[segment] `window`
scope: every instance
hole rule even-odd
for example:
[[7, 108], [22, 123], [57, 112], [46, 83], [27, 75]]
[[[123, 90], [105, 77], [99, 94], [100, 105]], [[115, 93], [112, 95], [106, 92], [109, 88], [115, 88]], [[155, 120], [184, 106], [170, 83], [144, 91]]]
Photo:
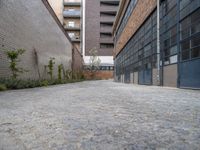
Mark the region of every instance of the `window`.
[[73, 21], [69, 21], [68, 24], [69, 27], [75, 27], [75, 22]]
[[196, 58], [200, 57], [200, 47], [198, 47], [191, 50], [191, 58]]
[[200, 36], [196, 36], [192, 38], [191, 41], [191, 47], [195, 47], [200, 45]]
[[182, 60], [186, 60], [190, 59], [190, 51], [188, 49], [187, 51], [183, 51], [182, 54]]
[[104, 43], [102, 44], [101, 42], [100, 47], [101, 48], [114, 48], [114, 44], [109, 44], [105, 43], [104, 45]]
[[75, 11], [75, 9], [69, 8], [71, 9], [67, 9], [67, 11]]
[[190, 49], [190, 41], [188, 39], [187, 41], [183, 41], [181, 44], [181, 51], [184, 51]]
[[71, 33], [68, 33], [70, 38], [75, 38], [75, 33], [69, 32]]

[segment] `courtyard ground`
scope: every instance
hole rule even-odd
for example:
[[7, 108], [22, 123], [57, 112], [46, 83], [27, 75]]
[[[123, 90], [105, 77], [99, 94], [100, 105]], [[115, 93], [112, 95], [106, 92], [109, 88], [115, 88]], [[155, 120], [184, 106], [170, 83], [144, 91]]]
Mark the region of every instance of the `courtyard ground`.
[[31, 89], [2, 92], [0, 94], [0, 150], [21, 150], [25, 149], [30, 150], [118, 150], [137, 150], [150, 149], [162, 150], [166, 149], [187, 150], [200, 150], [200, 91], [187, 90], [172, 88], [167, 88], [148, 86], [140, 86], [129, 84], [116, 83], [109, 80], [107, 81], [87, 81], [78, 83]]

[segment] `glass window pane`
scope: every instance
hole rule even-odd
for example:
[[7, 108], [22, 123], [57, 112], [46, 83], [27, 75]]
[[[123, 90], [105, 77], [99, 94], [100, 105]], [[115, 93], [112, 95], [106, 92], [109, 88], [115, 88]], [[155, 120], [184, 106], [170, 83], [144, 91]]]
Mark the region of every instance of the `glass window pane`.
[[171, 56], [170, 59], [170, 63], [172, 64], [173, 63], [177, 63], [177, 55], [173, 55], [175, 56]]
[[196, 36], [192, 38], [191, 41], [191, 47], [195, 47], [200, 45], [200, 36]]
[[186, 41], [185, 41], [181, 43], [181, 51], [187, 50], [190, 49], [190, 41], [188, 40]]
[[191, 58], [195, 58], [200, 57], [200, 47], [198, 47], [191, 50]]
[[190, 28], [186, 28], [188, 29], [184, 29], [183, 32], [182, 30], [180, 34], [182, 35], [180, 35], [181, 39], [182, 40], [190, 36]]
[[182, 52], [182, 60], [188, 60], [190, 58], [189, 54], [190, 56], [189, 50]]
[[196, 22], [196, 23], [192, 25], [191, 32], [193, 34], [200, 32], [200, 21], [198, 22]]
[[178, 50], [177, 45], [176, 45], [170, 48], [170, 55], [178, 54], [177, 53], [177, 48]]

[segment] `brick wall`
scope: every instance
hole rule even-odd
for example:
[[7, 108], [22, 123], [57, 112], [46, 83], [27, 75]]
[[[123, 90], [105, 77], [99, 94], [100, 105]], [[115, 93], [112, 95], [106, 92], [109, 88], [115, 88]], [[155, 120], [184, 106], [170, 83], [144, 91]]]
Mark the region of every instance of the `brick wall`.
[[138, 29], [150, 14], [155, 8], [156, 6], [156, 0], [138, 0], [137, 4], [132, 13], [127, 24], [126, 24], [125, 28], [122, 33], [118, 40], [115, 44], [114, 55], [115, 56], [121, 51], [128, 41], [132, 36]]
[[21, 57], [21, 61], [19, 65], [28, 70], [28, 72], [23, 74], [20, 78], [26, 78], [37, 79], [39, 75], [38, 74], [38, 68], [36, 62], [36, 58], [34, 54], [34, 49], [36, 50], [38, 57], [38, 63], [39, 69], [41, 76], [45, 77], [46, 74], [43, 66], [47, 65], [50, 57], [54, 57], [56, 62], [55, 67], [55, 73], [57, 73], [57, 66], [62, 63], [66, 69], [71, 69], [72, 53], [72, 46], [66, 35], [64, 33], [61, 28], [50, 13], [47, 8], [41, 0], [19, 0], [15, 1], [11, 0], [1, 0], [0, 3], [0, 77], [6, 77], [10, 76], [10, 72], [8, 68], [8, 61], [4, 53], [5, 49], [16, 49], [21, 48], [26, 50], [25, 54]]
[[93, 74], [89, 71], [84, 71], [84, 75], [86, 79], [104, 79], [102, 80], [108, 79], [112, 79], [113, 77], [113, 71], [98, 71], [94, 73], [94, 76], [91, 75]]
[[72, 54], [73, 58], [72, 56], [72, 68], [74, 72], [78, 72], [82, 70], [83, 66], [83, 58], [81, 54], [78, 49], [74, 46]]

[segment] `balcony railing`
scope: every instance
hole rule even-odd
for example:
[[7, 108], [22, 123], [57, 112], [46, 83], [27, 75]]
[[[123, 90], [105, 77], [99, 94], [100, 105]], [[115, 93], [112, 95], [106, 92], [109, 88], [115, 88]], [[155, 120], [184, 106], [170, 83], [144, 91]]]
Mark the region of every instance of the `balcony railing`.
[[113, 40], [112, 37], [101, 37], [100, 39], [100, 43], [109, 44], [113, 44]]
[[71, 30], [72, 31], [76, 31], [80, 30], [80, 26], [78, 25], [73, 26], [65, 25], [64, 28], [69, 31]]
[[70, 37], [73, 43], [74, 42], [80, 42], [81, 41], [80, 36], [73, 36], [71, 37]]
[[81, 15], [81, 11], [80, 10], [76, 10], [70, 11], [66, 10], [64, 11], [63, 12], [63, 16], [66, 17], [73, 17], [71, 18], [76, 17], [80, 17]]
[[100, 22], [114, 22], [115, 21], [115, 17], [111, 16], [101, 16], [100, 18]]
[[64, 6], [81, 6], [81, 2], [64, 2], [64, 4], [63, 2]]

